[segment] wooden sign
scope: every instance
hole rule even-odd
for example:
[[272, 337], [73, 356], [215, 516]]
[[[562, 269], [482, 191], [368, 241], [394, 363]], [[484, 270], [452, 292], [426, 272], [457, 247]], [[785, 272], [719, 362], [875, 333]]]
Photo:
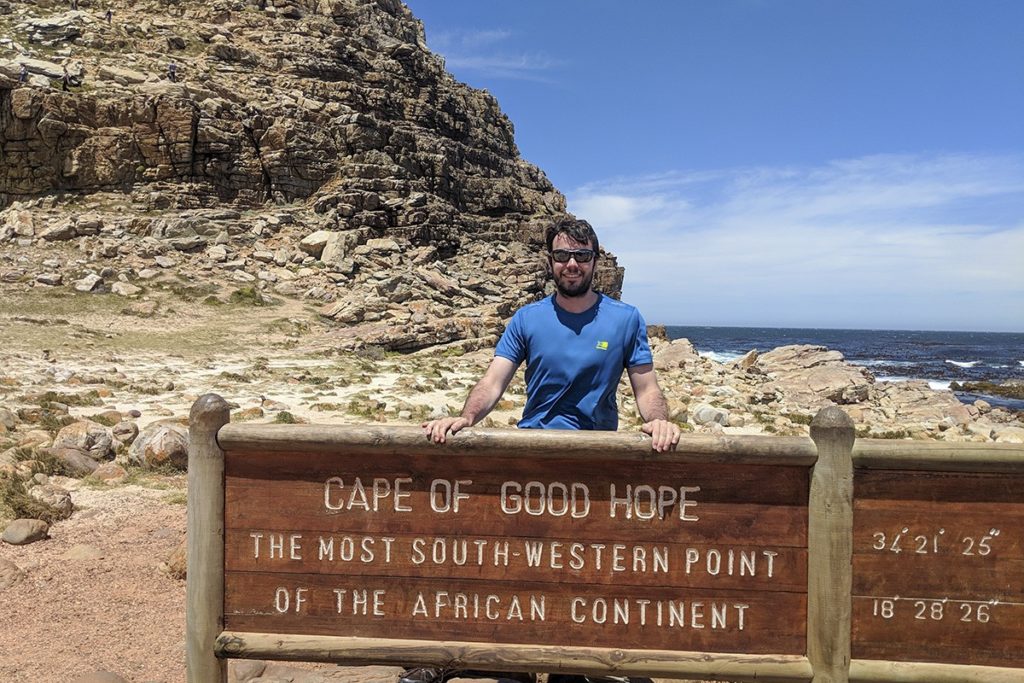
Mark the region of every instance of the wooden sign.
[[1024, 667], [1024, 474], [878, 470], [857, 470], [855, 478], [852, 644], [853, 658], [910, 662], [939, 662], [1007, 667]]
[[1024, 677], [1024, 447], [1007, 444], [948, 444], [855, 439], [853, 422], [837, 407], [822, 409], [811, 423], [811, 438], [686, 435], [675, 453], [654, 454], [642, 435], [521, 430], [466, 430], [443, 446], [430, 444], [415, 427], [229, 424], [228, 404], [209, 394], [196, 401], [191, 417], [188, 509], [187, 666], [189, 683], [226, 683], [225, 658], [432, 665], [457, 669], [521, 670], [743, 681], [893, 683], [1016, 683]]
[[658, 458], [576, 454], [571, 457], [534, 457], [522, 452], [473, 456], [440, 445], [369, 456], [364, 449], [339, 448], [320, 452], [231, 450], [225, 451], [225, 494], [224, 627], [226, 631], [268, 633], [736, 653], [805, 654], [807, 613], [807, 536], [809, 467], [686, 463], [670, 455]]

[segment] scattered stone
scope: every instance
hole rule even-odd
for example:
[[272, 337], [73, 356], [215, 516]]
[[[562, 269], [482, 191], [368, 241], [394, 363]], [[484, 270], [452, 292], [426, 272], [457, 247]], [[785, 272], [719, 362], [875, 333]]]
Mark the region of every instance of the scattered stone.
[[130, 297], [138, 295], [143, 291], [142, 288], [127, 282], [117, 282], [111, 286], [111, 291], [115, 294], [126, 297]]
[[93, 292], [99, 290], [104, 283], [103, 278], [96, 274], [91, 273], [74, 282], [74, 290], [81, 292]]
[[729, 412], [707, 404], [699, 404], [692, 412], [692, 418], [695, 424], [702, 425], [707, 425], [712, 423], [716, 423], [720, 425], [726, 425], [729, 420]]
[[13, 586], [22, 580], [27, 574], [12, 561], [0, 556], [0, 592]]
[[72, 683], [129, 683], [128, 680], [114, 673], [103, 670], [97, 671], [85, 674], [73, 680]]
[[171, 553], [166, 561], [161, 565], [161, 569], [174, 579], [181, 580], [185, 580], [187, 576], [187, 539], [183, 539], [175, 549]]
[[70, 548], [61, 555], [61, 559], [73, 561], [94, 561], [102, 559], [107, 555], [102, 550], [94, 546], [83, 544], [76, 544]]
[[126, 470], [120, 465], [114, 462], [109, 462], [98, 465], [91, 475], [95, 479], [110, 484], [115, 484], [124, 481], [128, 474]]
[[36, 276], [35, 280], [37, 283], [49, 286], [60, 286], [63, 282], [63, 276], [59, 273], [43, 273]]

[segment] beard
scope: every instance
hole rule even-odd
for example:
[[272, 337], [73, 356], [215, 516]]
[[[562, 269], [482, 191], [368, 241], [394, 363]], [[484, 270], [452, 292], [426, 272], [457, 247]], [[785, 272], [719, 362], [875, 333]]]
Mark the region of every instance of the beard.
[[563, 296], [573, 298], [586, 295], [590, 290], [594, 274], [593, 270], [573, 283], [568, 283], [563, 272], [563, 276], [555, 276], [554, 280], [557, 291]]

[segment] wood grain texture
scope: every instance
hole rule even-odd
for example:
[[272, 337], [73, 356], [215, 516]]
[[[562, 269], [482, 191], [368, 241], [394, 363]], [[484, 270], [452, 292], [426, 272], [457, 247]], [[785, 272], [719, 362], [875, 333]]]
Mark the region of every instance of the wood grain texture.
[[811, 435], [818, 449], [818, 459], [812, 471], [808, 513], [809, 519], [808, 542], [809, 567], [807, 643], [807, 654], [814, 670], [814, 683], [843, 683], [847, 680], [850, 651], [851, 558], [852, 554], [853, 475], [851, 454], [855, 436], [852, 420], [838, 408], [830, 407], [821, 410], [812, 420]]
[[594, 544], [567, 537], [529, 538], [506, 535], [463, 537], [453, 535], [377, 534], [312, 531], [292, 528], [288, 530], [302, 538], [295, 538], [297, 560], [291, 557], [292, 534], [282, 537], [282, 552], [272, 556], [268, 554], [270, 530], [228, 529], [226, 537], [225, 568], [229, 571], [270, 571], [285, 574], [330, 574], [354, 578], [384, 575], [395, 577], [422, 578], [437, 576], [440, 571], [451, 578], [511, 582], [560, 582], [612, 585], [805, 592], [807, 583], [807, 552], [799, 547], [733, 546], [625, 541]]
[[857, 500], [854, 517], [854, 603], [853, 656], [861, 659], [986, 665], [1001, 667], [1024, 666], [1024, 546], [1024, 477], [1012, 474], [911, 471], [856, 470]]
[[[578, 459], [561, 457], [438, 455], [381, 454], [372, 458], [346, 449], [314, 454], [284, 450], [255, 452], [228, 451], [226, 471], [228, 619], [232, 630], [374, 637], [402, 634], [409, 637], [657, 648], [683, 647], [716, 651], [798, 654], [804, 652], [808, 468], [594, 459], [584, 468]], [[437, 596], [438, 591], [484, 599], [493, 594], [507, 604], [513, 594], [543, 595], [550, 610], [545, 619], [524, 625], [506, 617], [496, 622], [477, 613], [470, 618], [412, 618], [416, 595]], [[561, 482], [560, 491], [587, 491], [586, 507], [551, 503], [558, 511], [502, 511], [501, 488], [508, 480], [523, 488], [533, 481], [535, 492]], [[390, 610], [383, 618], [332, 614], [332, 588], [384, 590]], [[630, 624], [573, 623], [573, 596], [591, 606], [594, 598], [608, 599], [609, 609], [631, 609]], [[656, 513], [650, 496], [640, 508], [611, 502], [613, 482], [618, 499], [640, 486], [672, 496], [682, 487], [700, 488], [687, 494], [691, 507], [675, 502]], [[445, 481], [463, 481], [459, 512], [432, 510], [430, 487], [442, 472]], [[293, 592], [302, 586], [307, 611], [277, 614], [274, 599], [279, 586]], [[691, 628], [654, 626], [654, 621], [672, 622], [668, 600], [676, 600], [675, 609], [691, 609]], [[403, 477], [401, 503], [392, 495]], [[652, 623], [639, 624], [650, 604]], [[376, 480], [379, 493], [375, 507], [372, 490]], [[552, 561], [552, 542], [562, 544]], [[582, 563], [573, 569], [573, 551]], [[655, 570], [655, 554], [664, 560]]]
[[624, 675], [637, 674], [675, 678], [699, 678], [703, 680], [784, 683], [811, 680], [811, 666], [804, 656], [730, 654], [699, 652], [616, 649], [585, 647], [569, 648], [543, 645], [493, 644], [462, 642], [295, 635], [227, 631], [216, 640], [219, 656], [237, 658], [338, 662], [350, 664], [405, 664], [411, 661], [452, 669], [487, 668], [506, 671], [530, 670], [551, 672]]
[[851, 661], [850, 678], [851, 683], [1021, 683], [1021, 670], [1016, 668], [924, 663], [917, 663], [859, 660]]
[[[382, 577], [359, 579], [322, 575], [290, 575], [284, 580], [276, 574], [227, 572], [225, 626], [229, 630], [288, 633], [307, 635], [339, 635], [509, 643], [531, 642], [549, 645], [698, 650], [710, 652], [729, 652], [799, 654], [804, 648], [805, 597], [801, 594], [748, 591], [700, 590], [521, 583], [514, 586], [453, 579], [413, 579]], [[296, 613], [295, 588], [307, 590]], [[290, 592], [287, 602], [275, 600], [279, 587]]]
[[[576, 460], [532, 460], [499, 458], [381, 456], [368, 463], [360, 456], [351, 454], [310, 456], [298, 453], [268, 453], [239, 455], [229, 450], [227, 465], [227, 526], [233, 529], [313, 529], [381, 534], [385, 533], [544, 536], [560, 534], [589, 541], [614, 540], [609, 534], [639, 542], [751, 544], [800, 547], [806, 543], [807, 468], [742, 467], [718, 465], [699, 466], [673, 463], [658, 464], [621, 464], [618, 471], [605, 464], [594, 464], [582, 470]], [[524, 486], [530, 481], [584, 484], [590, 492], [590, 513], [582, 517], [503, 513], [498, 503], [501, 485], [509, 479]], [[626, 518], [622, 505], [612, 519], [609, 482], [615, 482], [617, 495], [624, 496], [626, 486], [699, 486], [701, 491], [686, 494], [698, 503], [692, 512], [701, 518], [698, 522], [680, 521], [678, 506], [664, 519]], [[384, 500], [382, 509], [369, 515], [362, 510], [331, 511], [324, 504], [324, 484], [330, 477], [341, 477], [351, 491], [357, 477], [365, 488], [375, 478], [409, 477], [407, 505], [413, 512], [394, 512], [393, 500]], [[430, 512], [429, 482], [442, 475], [444, 479], [472, 481], [463, 488], [471, 496], [462, 502], [459, 513], [434, 514]], [[347, 492], [335, 488], [334, 498], [341, 500]]]
[[873, 439], [858, 439], [853, 450], [854, 467], [867, 469], [960, 472], [982, 472], [1020, 474], [1024, 473], [1024, 445], [984, 443], [952, 443]]
[[532, 458], [564, 457], [582, 459], [625, 459], [662, 462], [687, 462], [808, 466], [814, 463], [816, 452], [810, 438], [792, 437], [682, 435], [676, 452], [656, 454], [650, 448], [650, 437], [642, 433], [550, 430], [502, 430], [473, 428], [462, 430], [442, 446], [426, 441], [420, 428], [412, 427], [376, 426], [230, 424], [220, 431], [218, 438], [222, 449], [252, 452], [284, 450], [298, 450], [309, 453], [330, 453], [342, 449], [350, 453], [418, 455], [439, 455], [472, 454], [481, 458], [527, 455]]

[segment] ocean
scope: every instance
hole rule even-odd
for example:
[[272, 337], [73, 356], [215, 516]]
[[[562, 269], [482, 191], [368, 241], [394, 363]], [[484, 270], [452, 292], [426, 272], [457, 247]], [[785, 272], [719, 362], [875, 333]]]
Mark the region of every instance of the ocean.
[[[934, 389], [949, 389], [952, 382], [1024, 380], [1024, 334], [1010, 333], [773, 328], [665, 326], [669, 339], [688, 338], [702, 355], [719, 362], [724, 362], [741, 356], [751, 349], [764, 352], [780, 346], [795, 344], [815, 344], [842, 352], [847, 362], [866, 367], [878, 380], [903, 381], [910, 379], [926, 380]], [[969, 404], [980, 397], [993, 405], [1015, 410], [1024, 410], [1024, 400], [966, 392], [955, 392], [961, 401]]]

